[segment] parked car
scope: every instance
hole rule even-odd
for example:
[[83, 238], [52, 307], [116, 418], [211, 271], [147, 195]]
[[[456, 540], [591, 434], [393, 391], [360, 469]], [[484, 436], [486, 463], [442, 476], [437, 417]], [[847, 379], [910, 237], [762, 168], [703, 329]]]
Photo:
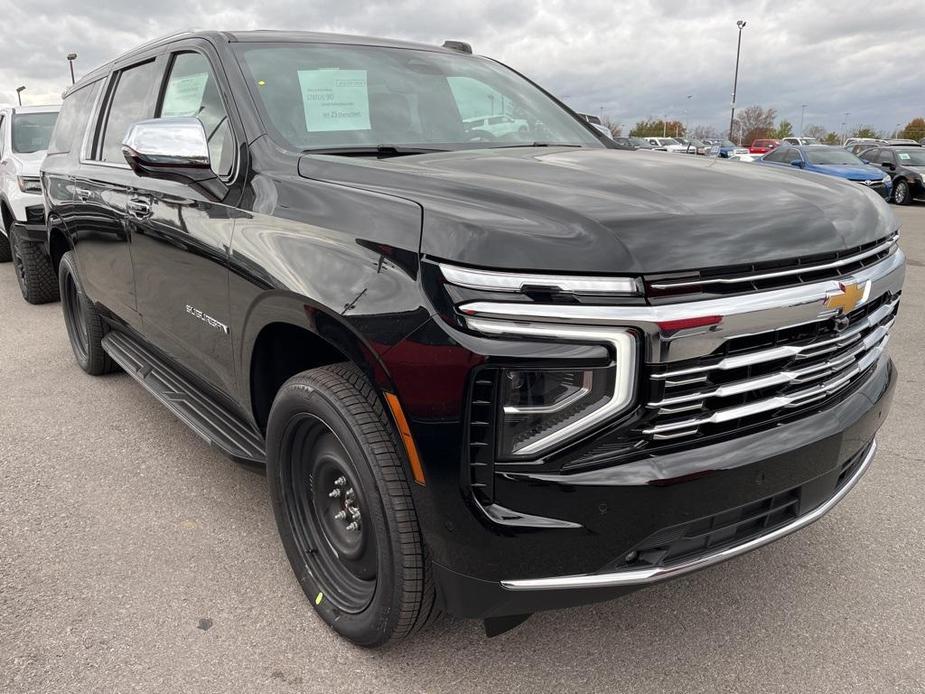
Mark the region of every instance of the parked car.
[[677, 153], [682, 153], [686, 151], [686, 146], [674, 138], [668, 137], [644, 137], [655, 150], [672, 152]]
[[892, 181], [892, 196], [895, 203], [901, 205], [908, 205], [915, 199], [925, 199], [925, 149], [918, 147], [894, 147], [890, 146], [868, 150], [863, 153], [863, 160], [885, 172]]
[[[149, 43], [88, 74], [68, 90], [43, 172], [50, 255], [59, 274], [65, 324], [77, 364], [90, 375], [122, 368], [207, 441], [236, 460], [266, 466], [266, 482], [282, 542], [299, 585], [320, 617], [338, 634], [366, 647], [411, 636], [441, 611], [484, 620], [489, 635], [513, 628], [533, 612], [611, 598], [745, 553], [811, 524], [842, 500], [870, 466], [897, 377], [885, 347], [900, 299], [905, 266], [893, 213], [858, 188], [760, 167], [709, 167], [692, 157], [641, 156], [599, 139], [577, 116], [516, 72], [455, 42], [444, 48], [364, 37], [262, 32], [187, 32]], [[485, 105], [491, 95], [524, 115], [529, 132], [473, 136], [460, 115]]]
[[39, 168], [45, 156], [52, 130], [58, 115], [58, 106], [20, 106], [0, 109], [0, 262], [12, 262], [21, 292], [26, 301], [37, 304], [58, 300], [57, 277], [41, 247], [45, 239], [45, 217]]
[[656, 149], [655, 146], [650, 143], [648, 139], [640, 137], [631, 136], [626, 138], [630, 143], [638, 149], [652, 150]]
[[718, 145], [719, 147], [719, 157], [724, 158], [729, 158], [733, 156], [749, 155], [749, 151], [747, 148], [739, 146], [727, 139], [712, 139], [705, 141], [712, 147]]
[[756, 139], [749, 148], [749, 152], [752, 154], [765, 154], [774, 149], [780, 145], [780, 140], [774, 139]]
[[819, 144], [818, 139], [811, 137], [784, 137], [781, 142], [795, 146], [799, 146]]
[[869, 143], [870, 142], [859, 142], [846, 147], [848, 151], [857, 156], [861, 157], [863, 152], [878, 146], [883, 146], [886, 144], [881, 145]]
[[917, 147], [922, 146], [921, 143], [911, 139], [901, 138], [892, 138], [885, 140], [884, 144], [888, 146], [899, 147]]
[[678, 138], [674, 138], [684, 146], [684, 153], [702, 155], [707, 153], [710, 147], [704, 142], [698, 139]]
[[615, 144], [616, 144], [622, 148], [630, 149], [634, 150], [640, 147], [633, 142], [633, 138], [625, 137], [615, 137], [617, 138], [612, 138]]
[[868, 164], [849, 152], [838, 146], [814, 145], [796, 147], [784, 145], [761, 158], [759, 162], [763, 164], [788, 167], [792, 166], [808, 171], [833, 176], [860, 183], [874, 191], [888, 200], [892, 192], [890, 177], [883, 174], [882, 170]]
[[529, 131], [529, 124], [524, 119], [516, 119], [508, 115], [500, 114], [467, 118], [463, 120], [464, 127], [471, 132], [486, 133], [496, 138], [502, 138], [509, 135], [520, 135]]
[[887, 144], [886, 140], [879, 138], [849, 138], [844, 141], [843, 147], [857, 153], [856, 148], [866, 148], [883, 145]]

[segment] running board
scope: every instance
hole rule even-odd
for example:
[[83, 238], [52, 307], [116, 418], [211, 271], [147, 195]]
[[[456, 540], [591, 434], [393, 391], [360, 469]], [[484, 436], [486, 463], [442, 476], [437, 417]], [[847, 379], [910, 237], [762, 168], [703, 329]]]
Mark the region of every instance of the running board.
[[182, 421], [211, 446], [240, 462], [256, 464], [266, 464], [265, 442], [261, 433], [250, 424], [217, 402], [138, 341], [122, 333], [111, 331], [102, 338], [102, 346], [112, 359]]

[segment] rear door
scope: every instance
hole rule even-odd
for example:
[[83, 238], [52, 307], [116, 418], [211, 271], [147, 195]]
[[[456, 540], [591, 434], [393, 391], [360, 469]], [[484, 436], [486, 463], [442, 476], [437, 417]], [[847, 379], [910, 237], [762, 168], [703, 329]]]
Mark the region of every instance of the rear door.
[[228, 96], [229, 92], [219, 61], [206, 42], [195, 40], [174, 46], [165, 59], [165, 78], [159, 92], [155, 117], [197, 117], [203, 124], [209, 144], [212, 167], [220, 183], [210, 191], [202, 187], [174, 181], [137, 177], [133, 184], [135, 193], [129, 201], [133, 232], [133, 250], [138, 306], [147, 340], [210, 385], [227, 393], [234, 392], [234, 367], [228, 303], [228, 254], [232, 237], [236, 191], [235, 182], [242, 177], [244, 155], [236, 149], [245, 140]]
[[159, 66], [153, 57], [113, 72], [110, 79], [92, 146], [76, 173], [74, 185], [74, 219], [76, 234], [71, 234], [75, 247], [81, 281], [88, 296], [137, 330], [141, 328], [133, 270], [131, 229], [127, 216], [128, 206], [137, 178], [125, 161], [121, 149], [122, 142], [130, 124], [153, 115]]

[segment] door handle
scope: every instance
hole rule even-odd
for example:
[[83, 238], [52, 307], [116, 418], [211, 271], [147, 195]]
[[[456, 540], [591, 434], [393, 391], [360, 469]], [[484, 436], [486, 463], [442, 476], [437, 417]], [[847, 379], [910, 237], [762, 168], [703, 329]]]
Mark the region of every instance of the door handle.
[[151, 216], [152, 212], [152, 204], [150, 200], [143, 198], [131, 198], [127, 204], [127, 208], [130, 215], [138, 219], [145, 219]]
[[92, 191], [86, 188], [76, 187], [75, 192], [76, 197], [82, 201], [85, 201], [91, 197]]

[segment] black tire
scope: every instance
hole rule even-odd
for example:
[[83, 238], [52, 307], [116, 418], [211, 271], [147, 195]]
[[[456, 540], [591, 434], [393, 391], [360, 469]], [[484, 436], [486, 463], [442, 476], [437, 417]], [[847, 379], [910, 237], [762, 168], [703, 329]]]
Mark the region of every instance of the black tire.
[[14, 264], [14, 268], [23, 298], [30, 304], [42, 304], [57, 301], [59, 296], [58, 278], [55, 273], [51, 260], [43, 251], [40, 244], [22, 240], [14, 228], [11, 232], [10, 241]]
[[10, 238], [4, 234], [2, 230], [0, 230], [0, 263], [9, 262], [12, 258], [12, 253]]
[[900, 180], [895, 182], [893, 193], [893, 200], [898, 205], [909, 205], [912, 201], [912, 197], [910, 188], [907, 182], [903, 180]]
[[105, 325], [92, 303], [83, 292], [76, 269], [73, 253], [69, 251], [62, 258], [59, 265], [59, 289], [66, 326], [71, 345], [76, 359], [81, 368], [90, 375], [102, 375], [116, 370], [116, 365], [102, 348], [101, 341], [106, 331]]
[[435, 593], [402, 457], [393, 429], [374, 388], [357, 368], [341, 363], [304, 372], [289, 379], [278, 392], [269, 416], [267, 473], [273, 508], [282, 542], [301, 587], [322, 619], [344, 638], [364, 647], [378, 647], [414, 634], [436, 617]]

